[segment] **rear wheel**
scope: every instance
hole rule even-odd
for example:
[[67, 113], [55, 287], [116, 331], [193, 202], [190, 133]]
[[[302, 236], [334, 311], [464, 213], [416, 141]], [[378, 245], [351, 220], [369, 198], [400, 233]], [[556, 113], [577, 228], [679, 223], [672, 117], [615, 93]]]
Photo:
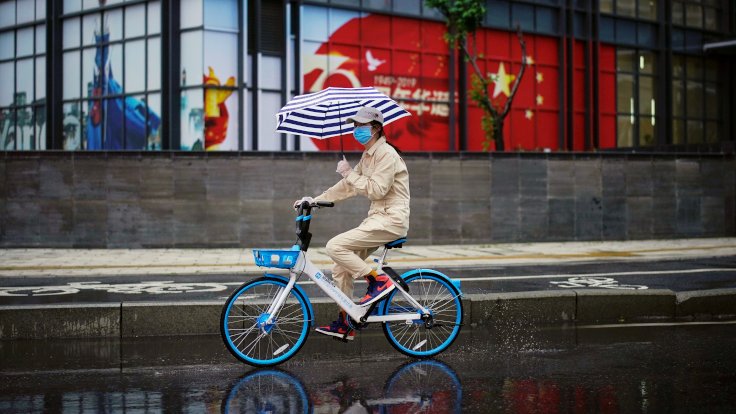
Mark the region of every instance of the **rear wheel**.
[[394, 348], [407, 355], [417, 358], [427, 358], [438, 354], [450, 346], [457, 337], [461, 329], [463, 313], [462, 304], [459, 292], [448, 279], [431, 272], [417, 272], [404, 279], [410, 288], [411, 296], [424, 307], [430, 311], [431, 320], [425, 320], [421, 319], [419, 310], [410, 304], [401, 292], [397, 289], [390, 293], [383, 306], [381, 314], [386, 315], [401, 313], [417, 313], [417, 319], [408, 321], [396, 321], [384, 323], [383, 327], [385, 335]]
[[286, 282], [277, 279], [261, 278], [244, 284], [234, 291], [223, 307], [220, 324], [221, 336], [229, 352], [240, 360], [254, 366], [272, 366], [288, 360], [303, 346], [309, 333], [309, 315], [307, 299], [296, 289], [291, 290], [283, 306], [269, 322], [269, 308], [286, 286]]

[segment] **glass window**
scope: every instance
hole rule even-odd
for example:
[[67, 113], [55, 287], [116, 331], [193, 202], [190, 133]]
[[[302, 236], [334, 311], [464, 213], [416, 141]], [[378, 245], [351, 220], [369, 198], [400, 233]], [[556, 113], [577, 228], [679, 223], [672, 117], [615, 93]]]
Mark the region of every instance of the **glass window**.
[[556, 34], [558, 31], [558, 21], [557, 10], [545, 7], [536, 7], [536, 23], [537, 31], [543, 33], [552, 34]]
[[613, 13], [613, 0], [600, 0], [600, 5], [599, 3], [600, 11], [603, 13]]
[[523, 31], [530, 31], [534, 30], [534, 10], [533, 6], [525, 4], [516, 3], [512, 3], [512, 25], [515, 27], [518, 23]]
[[35, 65], [35, 72], [36, 90], [35, 88], [36, 99], [42, 99], [46, 96], [45, 92], [46, 84], [46, 66], [46, 57], [36, 58]]
[[182, 29], [194, 27], [199, 27], [203, 25], [203, 0], [181, 0], [181, 19], [180, 24]]
[[636, 0], [616, 0], [616, 13], [625, 16], [636, 17]]
[[15, 23], [15, 1], [4, 1], [0, 3], [0, 28], [4, 27], [13, 26]]
[[634, 133], [635, 119], [633, 115], [629, 115], [621, 116], [621, 115], [617, 117], [617, 147], [633, 147], [633, 137]]
[[599, 32], [600, 40], [604, 42], [615, 42], [615, 24], [613, 19], [605, 16], [600, 18], [600, 27]]
[[639, 114], [655, 114], [655, 105], [656, 91], [653, 77], [641, 75], [639, 78]]
[[36, 35], [35, 40], [36, 54], [41, 54], [45, 53], [46, 49], [46, 25], [40, 25], [36, 27]]
[[79, 46], [80, 42], [80, 31], [81, 27], [79, 18], [73, 18], [64, 20], [63, 25], [63, 46], [65, 49]]
[[506, 1], [490, 0], [486, 9], [486, 22], [490, 27], [509, 28], [510, 19], [510, 10], [509, 3]]
[[686, 3], [686, 25], [690, 27], [701, 28], [703, 27], [702, 5], [697, 3], [691, 2]]
[[678, 119], [674, 119], [673, 124], [672, 131], [673, 139], [672, 143], [676, 145], [682, 145], [686, 143], [685, 138], [685, 124], [684, 120]]
[[655, 145], [656, 141], [655, 128], [655, 116], [643, 116], [639, 118], [639, 139], [638, 146], [651, 146]]
[[148, 4], [147, 25], [148, 34], [156, 34], [160, 33], [161, 27], [161, 7], [160, 2], [156, 1]]
[[693, 118], [703, 118], [703, 84], [700, 82], [692, 80], [687, 80], [687, 116]]
[[719, 31], [720, 29], [718, 14], [717, 10], [713, 8], [706, 7], [704, 10], [704, 16], [705, 20], [704, 23], [704, 29], [714, 31]]
[[657, 38], [657, 28], [654, 24], [640, 23], [637, 25], [638, 31], [638, 45], [644, 46], [648, 46], [652, 47], [656, 46]]
[[145, 70], [140, 70], [146, 66], [145, 40], [137, 40], [139, 41], [125, 42], [125, 80], [124, 85], [126, 93], [144, 91], [145, 89]]
[[264, 56], [261, 61], [261, 87], [265, 89], [272, 89], [277, 90], [281, 89], [281, 58], [278, 57]]
[[137, 37], [145, 35], [146, 27], [146, 18], [145, 20], [146, 7], [145, 3], [140, 5], [125, 7], [125, 38]]
[[634, 72], [634, 69], [636, 53], [634, 50], [626, 49], [618, 49], [616, 53], [617, 59], [617, 71], [630, 72]]
[[706, 102], [705, 110], [706, 118], [719, 119], [719, 104], [717, 90], [717, 84], [713, 83], [706, 83], [704, 91], [705, 93], [705, 104]]
[[672, 94], [673, 98], [672, 105], [673, 116], [680, 117], [684, 116], [684, 109], [683, 111], [685, 101], [684, 92], [684, 88], [681, 80], [674, 80], [672, 84]]
[[694, 79], [698, 80], [703, 78], [703, 67], [701, 58], [692, 57], [688, 57], [686, 61], [687, 62], [686, 73], [688, 79]]
[[399, 1], [393, 1], [393, 9], [395, 12], [404, 13], [415, 15], [419, 15], [421, 10], [421, 6], [422, 0], [403, 0]]
[[656, 20], [657, 14], [657, 4], [656, 0], [638, 0], [638, 8], [639, 18], [650, 20]]
[[27, 23], [35, 20], [35, 0], [16, 0], [17, 6], [17, 14], [16, 18], [17, 20], [17, 24]]
[[25, 98], [25, 102], [22, 104], [30, 104], [35, 99], [34, 92], [34, 74], [33, 59], [23, 59], [16, 62], [16, 94], [22, 94]]
[[373, 9], [381, 11], [389, 10], [391, 7], [392, 0], [363, 0], [363, 7], [367, 9]]
[[710, 144], [714, 144], [720, 142], [720, 128], [719, 123], [715, 122], [705, 122], [705, 141]]
[[699, 120], [689, 120], [686, 122], [687, 128], [687, 144], [698, 144], [703, 143], [703, 122]]
[[181, 34], [181, 42], [188, 46], [181, 49], [181, 59], [182, 81], [182, 85], [198, 85], [202, 83], [201, 77], [204, 73], [203, 50], [203, 31], [189, 31]]
[[11, 31], [5, 32], [0, 32], [0, 59], [9, 59], [15, 57], [15, 32]]
[[152, 90], [157, 90], [161, 88], [161, 62], [160, 58], [161, 54], [161, 38], [153, 38], [148, 40], [147, 47], [148, 60], [147, 65], [147, 89]]
[[[0, 63], [0, 79], [3, 79], [3, 82], [9, 85], [15, 83], [15, 76], [14, 67], [13, 63]], [[13, 96], [14, 92], [13, 88], [8, 88], [4, 87], [0, 89], [0, 106], [8, 106], [12, 105], [13, 101]]]
[[27, 29], [17, 30], [17, 36], [16, 55], [19, 57], [32, 55], [34, 52], [34, 28], [25, 28]]
[[635, 45], [637, 41], [637, 28], [636, 23], [631, 21], [625, 20], [616, 20], [616, 35], [617, 41], [622, 43]]
[[214, 28], [234, 30], [238, 30], [238, 3], [234, 0], [205, 0], [204, 11], [204, 23], [207, 28]]
[[67, 52], [63, 54], [63, 84], [63, 95], [64, 99], [72, 99], [80, 97], [80, 52], [76, 51], [74, 52]]
[[619, 73], [617, 76], [617, 111], [621, 113], [634, 113], [634, 75], [624, 74]]
[[652, 74], [656, 74], [655, 66], [656, 62], [655, 61], [654, 54], [646, 51], [642, 51], [639, 55], [639, 60], [638, 64], [640, 73]]
[[684, 11], [682, 3], [678, 2], [673, 2], [672, 5], [672, 20], [673, 24], [682, 25], [684, 25]]

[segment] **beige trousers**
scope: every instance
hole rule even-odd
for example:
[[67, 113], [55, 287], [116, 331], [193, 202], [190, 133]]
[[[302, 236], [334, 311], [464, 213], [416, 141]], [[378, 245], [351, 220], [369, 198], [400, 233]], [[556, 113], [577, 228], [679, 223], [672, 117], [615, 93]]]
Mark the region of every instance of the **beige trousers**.
[[336, 286], [349, 297], [353, 298], [354, 280], [369, 274], [372, 269], [364, 260], [383, 244], [390, 242], [406, 235], [406, 230], [401, 226], [397, 226], [385, 221], [389, 218], [379, 215], [371, 215], [358, 227], [340, 234], [329, 240], [326, 246], [326, 252], [335, 263], [332, 276]]

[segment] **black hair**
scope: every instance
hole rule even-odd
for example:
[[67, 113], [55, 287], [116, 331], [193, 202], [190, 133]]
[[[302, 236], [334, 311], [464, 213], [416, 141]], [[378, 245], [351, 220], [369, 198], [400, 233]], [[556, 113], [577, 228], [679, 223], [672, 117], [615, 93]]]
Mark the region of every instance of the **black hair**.
[[384, 130], [383, 124], [377, 121], [372, 121], [369, 123], [373, 126], [378, 126], [379, 130], [379, 137], [381, 137], [382, 136], [386, 138], [386, 143], [392, 147], [399, 155], [403, 154], [401, 150], [393, 144], [389, 142]]

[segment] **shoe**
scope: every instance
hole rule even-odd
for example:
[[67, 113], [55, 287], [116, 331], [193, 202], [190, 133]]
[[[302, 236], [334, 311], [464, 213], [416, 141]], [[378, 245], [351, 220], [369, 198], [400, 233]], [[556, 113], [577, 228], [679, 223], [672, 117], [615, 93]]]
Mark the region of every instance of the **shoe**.
[[340, 312], [337, 320], [332, 322], [329, 326], [322, 326], [315, 329], [316, 332], [326, 335], [341, 338], [339, 339], [353, 340], [355, 336], [355, 331], [349, 327], [345, 319], [344, 313]]
[[364, 306], [369, 305], [383, 298], [395, 288], [395, 285], [388, 275], [384, 274], [380, 274], [375, 277], [369, 275], [365, 277], [368, 282], [368, 288], [365, 296], [361, 300], [359, 305]]

